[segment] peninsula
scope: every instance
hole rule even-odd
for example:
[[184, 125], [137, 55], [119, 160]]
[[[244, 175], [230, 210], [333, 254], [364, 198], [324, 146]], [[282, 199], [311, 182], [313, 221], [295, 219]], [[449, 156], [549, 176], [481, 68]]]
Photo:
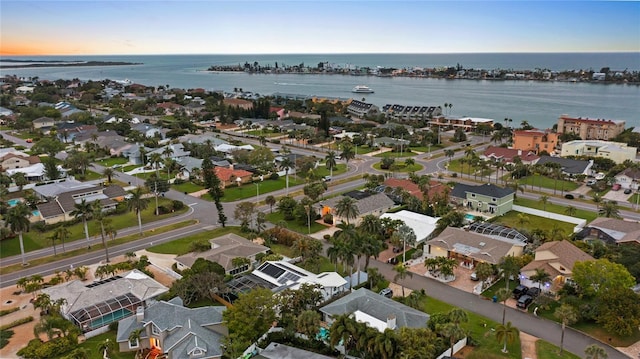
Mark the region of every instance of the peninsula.
[[6, 60], [0, 65], [0, 69], [23, 68], [53, 67], [67, 67], [90, 66], [113, 66], [136, 65], [140, 65], [143, 63], [139, 63], [116, 61], [48, 61], [26, 60]]

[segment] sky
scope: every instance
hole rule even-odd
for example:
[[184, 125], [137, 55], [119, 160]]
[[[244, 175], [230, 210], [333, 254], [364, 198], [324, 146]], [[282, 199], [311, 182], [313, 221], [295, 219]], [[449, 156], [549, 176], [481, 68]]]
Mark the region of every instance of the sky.
[[640, 52], [640, 1], [614, 1], [608, 2], [584, 1], [367, 1], [363, 0], [341, 1], [221, 1], [211, 0], [189, 1], [117, 0], [105, 1], [79, 0], [57, 1], [33, 1], [1, 0], [0, 5], [0, 56], [29, 55], [224, 54], [351, 53], [483, 53], [508, 52]]

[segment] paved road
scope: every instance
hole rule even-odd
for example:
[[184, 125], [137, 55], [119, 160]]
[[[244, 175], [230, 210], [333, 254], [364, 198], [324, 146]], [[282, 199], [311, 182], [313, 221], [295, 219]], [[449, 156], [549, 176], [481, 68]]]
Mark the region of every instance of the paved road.
[[13, 131], [9, 131], [3, 130], [4, 131], [0, 131], [0, 135], [5, 139], [12, 142], [16, 145], [23, 146], [28, 149], [30, 149], [33, 145], [33, 143], [29, 143], [25, 140], [18, 137], [12, 135], [11, 132]]

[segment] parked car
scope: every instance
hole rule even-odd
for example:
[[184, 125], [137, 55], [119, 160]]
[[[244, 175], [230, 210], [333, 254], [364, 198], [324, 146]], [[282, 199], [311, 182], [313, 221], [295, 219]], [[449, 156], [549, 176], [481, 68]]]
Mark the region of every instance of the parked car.
[[471, 280], [474, 281], [478, 281], [479, 279], [476, 272], [473, 272], [470, 277]]
[[519, 285], [512, 291], [513, 297], [513, 298], [518, 299], [522, 296], [528, 293], [529, 288], [523, 285]]
[[526, 309], [533, 301], [533, 297], [532, 297], [528, 295], [522, 295], [518, 300], [516, 306], [521, 309]]
[[393, 253], [400, 253], [402, 251], [401, 248], [395, 247], [393, 247]]
[[592, 186], [596, 184], [598, 182], [595, 180], [589, 180], [587, 181], [586, 182], [586, 186]]
[[526, 295], [530, 296], [534, 298], [538, 297], [540, 295], [541, 291], [539, 288], [535, 287], [530, 287], [532, 288], [529, 288], [526, 294]]
[[624, 192], [624, 194], [631, 194], [632, 192], [632, 190], [630, 189], [625, 189]]
[[565, 194], [564, 198], [565, 197], [567, 199], [573, 199], [576, 197], [572, 194]]
[[620, 190], [621, 186], [619, 183], [617, 183], [613, 185], [611, 190], [613, 191], [617, 191]]
[[396, 257], [392, 257], [387, 260], [387, 263], [395, 265], [398, 264], [398, 259]]
[[393, 291], [389, 288], [385, 288], [378, 293], [383, 296], [388, 298], [392, 298], [393, 296]]
[[330, 176], [324, 176], [323, 180], [326, 182], [328, 182], [332, 180], [332, 177]]

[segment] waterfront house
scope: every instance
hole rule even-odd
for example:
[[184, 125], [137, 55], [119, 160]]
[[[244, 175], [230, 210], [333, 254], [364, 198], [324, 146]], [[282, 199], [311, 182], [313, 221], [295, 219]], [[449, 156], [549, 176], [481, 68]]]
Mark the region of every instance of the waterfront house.
[[376, 105], [357, 100], [352, 100], [349, 104], [347, 108], [348, 113], [354, 116], [361, 118], [378, 115], [380, 109]]
[[503, 188], [489, 183], [481, 185], [470, 185], [457, 183], [451, 192], [450, 198], [452, 202], [465, 208], [492, 216], [499, 216], [511, 211], [513, 205], [514, 195], [514, 190], [509, 188]]
[[558, 120], [557, 131], [559, 134], [568, 133], [572, 133], [579, 136], [583, 140], [608, 140], [614, 138], [624, 131], [626, 121], [616, 120], [596, 119], [577, 117], [579, 118], [574, 118], [562, 114]]
[[512, 148], [526, 152], [532, 152], [535, 154], [540, 154], [540, 152], [544, 151], [549, 154], [553, 153], [558, 143], [558, 134], [549, 130], [539, 130], [533, 129], [531, 130], [522, 130], [514, 131], [512, 139], [513, 139], [513, 143]]
[[561, 157], [576, 156], [586, 156], [610, 159], [617, 164], [620, 164], [627, 160], [634, 161], [637, 153], [637, 148], [628, 146], [626, 143], [618, 142], [612, 142], [600, 140], [574, 140], [562, 144], [561, 151]]

